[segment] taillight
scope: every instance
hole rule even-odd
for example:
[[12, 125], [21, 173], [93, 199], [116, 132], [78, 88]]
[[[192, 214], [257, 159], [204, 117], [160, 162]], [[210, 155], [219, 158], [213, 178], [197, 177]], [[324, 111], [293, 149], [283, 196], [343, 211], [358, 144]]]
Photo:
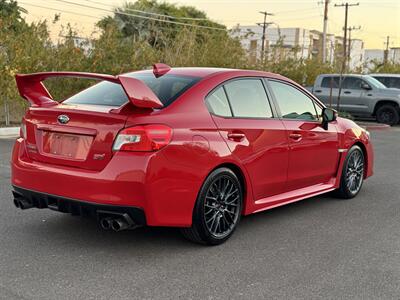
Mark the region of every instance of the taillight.
[[23, 120], [21, 124], [20, 131], [20, 137], [24, 139], [26, 139], [27, 135], [26, 124], [24, 120]]
[[170, 143], [172, 135], [172, 130], [170, 127], [163, 125], [156, 125], [148, 125], [138, 126], [126, 128], [119, 132], [119, 133], [115, 140], [113, 147], [113, 151], [157, 151]]

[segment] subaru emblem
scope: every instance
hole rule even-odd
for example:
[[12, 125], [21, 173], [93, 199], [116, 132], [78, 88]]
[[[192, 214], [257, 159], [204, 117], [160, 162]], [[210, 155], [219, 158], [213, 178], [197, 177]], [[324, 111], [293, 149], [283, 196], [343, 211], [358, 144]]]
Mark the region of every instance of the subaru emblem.
[[59, 123], [63, 124], [67, 124], [69, 121], [70, 120], [68, 116], [66, 115], [59, 115], [57, 119]]

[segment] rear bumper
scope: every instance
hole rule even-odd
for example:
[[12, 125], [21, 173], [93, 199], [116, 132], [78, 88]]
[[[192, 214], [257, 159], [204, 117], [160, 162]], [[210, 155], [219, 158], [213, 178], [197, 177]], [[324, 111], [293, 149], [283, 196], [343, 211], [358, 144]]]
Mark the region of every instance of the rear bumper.
[[[169, 226], [186, 227], [191, 226], [193, 207], [205, 174], [200, 172], [194, 173], [192, 168], [188, 167], [184, 168], [177, 166], [176, 162], [172, 161], [166, 157], [164, 150], [154, 153], [135, 153], [121, 152], [115, 153], [104, 169], [100, 171], [94, 171], [65, 166], [53, 165], [31, 160], [26, 153], [24, 139], [18, 138], [13, 149], [11, 164], [11, 179], [12, 185], [18, 188], [61, 199], [67, 199], [88, 204], [127, 208], [131, 207], [141, 209], [144, 213], [147, 226]], [[45, 202], [48, 196], [43, 196]]]
[[150, 155], [132, 156], [122, 152], [116, 154], [102, 171], [94, 171], [65, 166], [51, 165], [31, 160], [27, 155], [25, 149], [25, 143], [23, 139], [17, 139], [13, 150], [11, 166], [12, 176], [12, 184], [17, 187], [52, 195], [58, 195], [65, 198], [74, 199], [97, 204], [127, 206], [132, 206], [144, 208], [145, 204], [145, 180], [148, 164], [150, 159]]
[[146, 220], [144, 212], [141, 208], [129, 206], [104, 205], [81, 201], [44, 193], [41, 193], [25, 189], [13, 185], [13, 191], [14, 199], [22, 199], [29, 203], [33, 207], [41, 209], [46, 208], [61, 212], [79, 216], [86, 216], [99, 218], [102, 214], [117, 213], [127, 213], [136, 225], [146, 225]]

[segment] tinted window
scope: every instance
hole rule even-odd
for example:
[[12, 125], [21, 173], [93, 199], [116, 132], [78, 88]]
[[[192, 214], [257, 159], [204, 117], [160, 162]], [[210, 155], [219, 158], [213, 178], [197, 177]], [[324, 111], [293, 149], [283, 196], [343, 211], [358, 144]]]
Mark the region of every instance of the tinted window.
[[313, 101], [307, 96], [297, 89], [287, 84], [275, 81], [269, 81], [273, 94], [274, 94], [279, 107], [283, 118], [291, 119], [312, 120], [317, 120], [318, 118]]
[[389, 87], [390, 83], [389, 82], [389, 78], [387, 77], [373, 77], [376, 79], [386, 86]]
[[328, 88], [338, 88], [339, 86], [339, 77], [335, 77], [329, 76], [330, 77], [325, 77], [323, 78], [321, 83], [321, 87]]
[[359, 90], [361, 89], [361, 85], [363, 82], [363, 80], [359, 78], [355, 77], [346, 77], [343, 82], [343, 89], [350, 89]]
[[232, 116], [227, 97], [223, 88], [224, 87], [220, 87], [217, 89], [208, 96], [206, 102], [208, 107], [211, 112], [217, 115], [221, 116], [230, 117]]
[[225, 85], [226, 92], [232, 108], [233, 116], [238, 117], [255, 117], [268, 118], [272, 117], [272, 113], [262, 81], [259, 79], [243, 79], [230, 82]]
[[[151, 73], [142, 74], [133, 74], [128, 76], [142, 80], [157, 96], [164, 105], [167, 106], [175, 100], [185, 91], [197, 82], [200, 78], [181, 76], [169, 75], [167, 74], [158, 78], [157, 78]], [[120, 106], [128, 101], [128, 99], [122, 87], [119, 84], [103, 81], [87, 89], [80, 92], [64, 101], [63, 103], [78, 104], [106, 105], [109, 106]]]
[[378, 76], [380, 77], [373, 77], [382, 83], [387, 87], [392, 88], [400, 88], [400, 78], [398, 77], [384, 77]]
[[400, 89], [400, 78], [396, 77], [396, 79], [394, 76], [392, 79], [391, 77], [390, 86], [390, 87], [395, 88], [396, 88]]

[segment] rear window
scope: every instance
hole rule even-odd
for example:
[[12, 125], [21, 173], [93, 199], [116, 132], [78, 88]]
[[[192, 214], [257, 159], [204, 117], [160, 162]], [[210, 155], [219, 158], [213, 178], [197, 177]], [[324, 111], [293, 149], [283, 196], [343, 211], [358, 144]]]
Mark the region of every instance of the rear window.
[[[129, 76], [142, 81], [153, 91], [164, 105], [167, 106], [177, 99], [180, 95], [201, 79], [196, 77], [169, 75], [167, 74], [158, 78], [156, 78], [152, 73], [142, 74], [134, 74]], [[103, 81], [82, 91], [67, 99], [62, 103], [67, 104], [85, 104], [111, 106], [120, 106], [127, 102], [128, 98], [121, 85], [107, 81]]]

